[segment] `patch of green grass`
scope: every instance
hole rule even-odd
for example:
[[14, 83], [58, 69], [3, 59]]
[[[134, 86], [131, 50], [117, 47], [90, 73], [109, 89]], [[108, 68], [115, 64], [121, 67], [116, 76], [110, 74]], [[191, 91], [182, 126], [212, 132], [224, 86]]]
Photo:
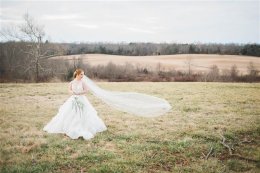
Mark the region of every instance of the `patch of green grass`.
[[0, 170], [1, 173], [14, 173], [19, 172], [19, 173], [38, 172], [54, 172], [56, 165], [56, 163], [50, 162], [42, 162], [38, 163], [35, 161], [33, 161], [28, 163], [24, 163], [13, 165], [4, 165]]
[[201, 110], [201, 108], [199, 107], [194, 107], [184, 106], [182, 110], [186, 113], [189, 112], [197, 112]]
[[229, 170], [237, 172], [243, 172], [248, 171], [252, 169], [252, 166], [248, 164], [245, 163], [245, 162], [238, 160], [232, 159], [227, 162], [227, 167], [228, 165]]

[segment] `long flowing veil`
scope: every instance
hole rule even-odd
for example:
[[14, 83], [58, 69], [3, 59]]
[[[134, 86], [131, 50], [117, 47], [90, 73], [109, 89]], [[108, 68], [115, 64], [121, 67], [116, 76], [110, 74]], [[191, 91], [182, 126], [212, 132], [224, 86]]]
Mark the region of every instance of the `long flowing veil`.
[[146, 117], [154, 117], [162, 115], [169, 111], [171, 108], [171, 106], [166, 100], [156, 97], [145, 94], [138, 93], [134, 92], [126, 92], [110, 91], [102, 89], [97, 85], [90, 79], [85, 75], [83, 79], [86, 83], [87, 86], [91, 93], [102, 100], [109, 105], [121, 111], [122, 111], [139, 116]]

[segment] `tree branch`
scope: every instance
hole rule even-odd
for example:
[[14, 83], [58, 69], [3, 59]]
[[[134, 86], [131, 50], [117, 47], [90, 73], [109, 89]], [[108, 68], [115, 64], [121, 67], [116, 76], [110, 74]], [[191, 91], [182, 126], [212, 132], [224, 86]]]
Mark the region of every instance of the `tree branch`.
[[220, 134], [220, 135], [222, 138], [221, 144], [227, 148], [228, 148], [229, 154], [231, 157], [235, 157], [239, 159], [253, 162], [260, 162], [254, 159], [244, 157], [239, 154], [233, 154], [231, 147], [227, 144], [225, 143], [226, 139], [223, 135]]
[[207, 161], [208, 159], [211, 154], [213, 150], [213, 147], [211, 147], [210, 150], [205, 158]]
[[52, 55], [44, 56], [40, 56], [40, 59], [44, 60], [42, 59], [48, 59], [52, 57], [58, 56], [62, 56], [59, 54], [56, 54]]

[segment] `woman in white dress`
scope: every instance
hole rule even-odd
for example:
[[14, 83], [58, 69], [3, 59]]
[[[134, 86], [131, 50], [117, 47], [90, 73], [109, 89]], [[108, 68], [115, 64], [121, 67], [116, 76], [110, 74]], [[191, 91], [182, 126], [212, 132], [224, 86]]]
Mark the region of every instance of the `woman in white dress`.
[[105, 124], [103, 122], [98, 116], [96, 111], [89, 101], [85, 95], [88, 90], [86, 81], [83, 80], [84, 75], [84, 71], [81, 69], [77, 69], [74, 73], [74, 80], [69, 83], [69, 91], [72, 95], [68, 99], [59, 109], [57, 115], [53, 117], [51, 121], [44, 127], [44, 131], [46, 131], [49, 133], [63, 133], [69, 136], [70, 138], [75, 139], [82, 137], [87, 140], [93, 138], [96, 133], [104, 131], [107, 129]]
[[119, 110], [130, 114], [148, 118], [160, 116], [165, 114], [171, 109], [171, 105], [164, 99], [149, 95], [140, 93], [132, 92], [109, 91], [101, 88], [85, 75], [83, 70], [77, 69], [74, 73], [74, 80], [70, 82], [69, 87], [69, 91], [72, 95], [60, 108], [58, 113], [44, 128], [44, 130], [50, 133], [64, 133], [74, 140], [81, 136], [85, 139], [89, 139], [93, 138], [96, 133], [104, 131], [107, 129], [106, 126], [101, 119], [97, 116], [97, 112], [88, 100], [84, 95], [88, 91], [89, 91], [104, 102], [112, 107]]

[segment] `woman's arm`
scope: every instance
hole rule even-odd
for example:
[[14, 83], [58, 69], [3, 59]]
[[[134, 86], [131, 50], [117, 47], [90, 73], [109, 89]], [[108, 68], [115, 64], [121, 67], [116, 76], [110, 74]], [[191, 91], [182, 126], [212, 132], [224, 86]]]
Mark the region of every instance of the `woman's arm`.
[[87, 85], [84, 81], [82, 83], [83, 87], [83, 91], [79, 94], [82, 95], [86, 94], [88, 90]]
[[69, 83], [69, 89], [68, 87], [69, 92], [71, 95], [75, 95], [75, 94], [72, 90], [72, 82]]
[[83, 88], [83, 91], [79, 93], [75, 94], [78, 95], [85, 95], [83, 94], [87, 93], [88, 89], [86, 84], [83, 80], [82, 84]]

